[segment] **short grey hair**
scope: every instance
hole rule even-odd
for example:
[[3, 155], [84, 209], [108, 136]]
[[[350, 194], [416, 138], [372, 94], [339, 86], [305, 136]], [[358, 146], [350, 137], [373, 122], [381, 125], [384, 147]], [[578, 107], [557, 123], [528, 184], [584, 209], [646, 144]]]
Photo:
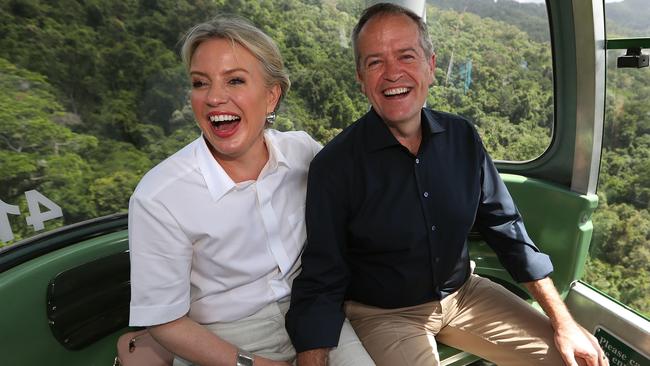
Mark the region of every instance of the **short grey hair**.
[[352, 40], [355, 62], [357, 70], [359, 70], [360, 56], [358, 46], [359, 35], [364, 26], [373, 18], [380, 16], [393, 15], [404, 15], [411, 19], [417, 26], [419, 33], [419, 43], [424, 52], [426, 58], [428, 59], [432, 57], [434, 53], [433, 44], [427, 28], [422, 18], [410, 10], [398, 5], [390, 3], [378, 3], [364, 10], [358, 22], [355, 26], [352, 33]]
[[208, 39], [224, 39], [235, 42], [249, 51], [258, 59], [264, 70], [267, 88], [277, 84], [281, 87], [281, 93], [275, 110], [290, 88], [290, 81], [279, 49], [275, 42], [266, 34], [247, 20], [233, 15], [221, 15], [196, 25], [186, 32], [182, 40], [181, 55], [185, 68], [189, 72], [193, 55], [200, 44]]

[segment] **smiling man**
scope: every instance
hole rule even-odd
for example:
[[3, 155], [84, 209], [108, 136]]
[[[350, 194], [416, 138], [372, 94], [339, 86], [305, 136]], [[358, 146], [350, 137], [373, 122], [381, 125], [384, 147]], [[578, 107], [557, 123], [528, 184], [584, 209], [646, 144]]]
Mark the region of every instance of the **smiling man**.
[[[310, 166], [306, 208], [308, 243], [302, 256], [303, 272], [294, 280], [290, 311], [287, 315], [287, 328], [297, 351], [299, 365], [323, 365], [330, 348], [335, 347], [346, 314], [376, 365], [438, 365], [437, 341], [465, 350], [501, 365], [577, 365], [577, 361], [592, 365], [608, 365], [596, 340], [573, 321], [548, 276], [553, 270], [549, 257], [539, 251], [527, 234], [520, 215], [473, 126], [461, 117], [422, 107], [434, 78], [435, 54], [424, 24], [418, 16], [396, 5], [379, 4], [366, 9], [353, 32], [357, 76], [361, 89], [373, 106], [369, 112], [342, 132], [315, 157]], [[524, 283], [546, 311], [547, 317], [501, 286], [472, 273], [466, 239], [472, 226], [476, 226], [515, 280]]]

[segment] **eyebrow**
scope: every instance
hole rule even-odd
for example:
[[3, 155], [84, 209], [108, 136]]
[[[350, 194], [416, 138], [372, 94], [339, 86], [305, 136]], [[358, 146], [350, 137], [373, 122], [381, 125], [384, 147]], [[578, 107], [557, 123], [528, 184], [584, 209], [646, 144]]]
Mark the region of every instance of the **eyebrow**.
[[[251, 74], [250, 73], [247, 69], [243, 68], [232, 68], [234, 69], [229, 69], [223, 72], [223, 74], [227, 74], [225, 75], [232, 74], [238, 72], [242, 72], [247, 74]], [[190, 71], [190, 75], [208, 76], [209, 75], [203, 72], [199, 71], [194, 70], [196, 71]]]
[[406, 47], [408, 48], [399, 49], [398, 52], [400, 53], [404, 53], [410, 51], [414, 51], [412, 52], [418, 53], [418, 50], [416, 48], [410, 47]]
[[[398, 48], [397, 53], [402, 54], [411, 51], [416, 53], [417, 54], [418, 54], [417, 49], [412, 47], [407, 47], [405, 48], [399, 49]], [[364, 64], [368, 61], [369, 58], [375, 57], [379, 57], [382, 53], [375, 53], [367, 55], [363, 58]]]

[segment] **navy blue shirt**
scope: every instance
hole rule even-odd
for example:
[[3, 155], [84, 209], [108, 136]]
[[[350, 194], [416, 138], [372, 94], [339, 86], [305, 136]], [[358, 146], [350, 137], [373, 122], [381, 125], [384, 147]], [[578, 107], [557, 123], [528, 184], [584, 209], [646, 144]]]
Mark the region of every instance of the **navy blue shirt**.
[[552, 272], [552, 265], [548, 256], [540, 252], [528, 236], [519, 213], [473, 126], [461, 117], [426, 109], [422, 109], [422, 139], [418, 153], [414, 155], [398, 142], [373, 109], [328, 143], [310, 164], [306, 206], [307, 243], [302, 259], [303, 270], [293, 283], [290, 309], [287, 315], [286, 327], [297, 351], [336, 346], [344, 317], [342, 306], [344, 300], [352, 300], [368, 305], [385, 308], [407, 307], [441, 299], [457, 290], [470, 275], [467, 236], [474, 225], [497, 254], [502, 264], [516, 281], [525, 282], [544, 278]]

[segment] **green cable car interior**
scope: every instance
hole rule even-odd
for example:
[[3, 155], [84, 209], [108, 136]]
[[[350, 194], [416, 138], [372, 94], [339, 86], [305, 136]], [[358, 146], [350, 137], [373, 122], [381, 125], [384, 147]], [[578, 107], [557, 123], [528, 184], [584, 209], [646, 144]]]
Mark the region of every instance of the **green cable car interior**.
[[[647, 56], [650, 52], [650, 14], [643, 0], [604, 1], [600, 0], [546, 0], [545, 4], [536, 4], [536, 11], [546, 12], [550, 44], [548, 73], [552, 124], [549, 128], [548, 145], [521, 160], [495, 156], [496, 164], [524, 219], [529, 234], [542, 251], [550, 255], [555, 268], [551, 277], [575, 319], [598, 338], [612, 365], [650, 365], [650, 310], [626, 303], [601, 286], [604, 282], [585, 282], [585, 275], [595, 264], [593, 242], [600, 231], [592, 216], [603, 207], [614, 207], [613, 194], [603, 202], [601, 169], [610, 168], [617, 160], [606, 160], [604, 141], [609, 130], [607, 118], [609, 78], [623, 72], [625, 81], [615, 85], [619, 97], [624, 94], [650, 93], [649, 85], [638, 85], [638, 80], [648, 80]], [[70, 210], [63, 201], [69, 196], [51, 194], [46, 185], [34, 186], [21, 181], [40, 182], [49, 178], [29, 176], [45, 163], [34, 163], [33, 171], [23, 167], [35, 156], [22, 157], [20, 148], [10, 153], [13, 135], [0, 134], [0, 170], [8, 177], [0, 190], [0, 333], [3, 365], [111, 365], [115, 357], [117, 338], [127, 331], [130, 294], [126, 200], [110, 215], [70, 222]], [[0, 8], [13, 21], [30, 21], [57, 13], [56, 7], [70, 7], [87, 13], [89, 25], [110, 7], [98, 0], [89, 5], [85, 2], [63, 1], [48, 5], [25, 1], [6, 1]], [[476, 233], [468, 238], [476, 272], [497, 282], [534, 304], [523, 287], [513, 282], [492, 251]], [[56, 86], [53, 77], [34, 76], [40, 71], [35, 65], [17, 56], [13, 59], [2, 51], [0, 55], [1, 77], [7, 78], [11, 69], [18, 81], [0, 80], [3, 88], [14, 88], [28, 99], [26, 79], [33, 85], [50, 80]], [[621, 8], [626, 3], [649, 15], [645, 19], [646, 33], [630, 36], [605, 20], [610, 6]], [[476, 18], [469, 6], [454, 10], [453, 0], [419, 1], [395, 1], [426, 15], [431, 28], [439, 24], [433, 13], [445, 18], [458, 12], [469, 21]], [[289, 9], [299, 3], [326, 12], [331, 2], [354, 15], [371, 2], [354, 1], [276, 1], [270, 2]], [[438, 61], [438, 84], [451, 76], [452, 60], [463, 52], [457, 48], [449, 55], [447, 46], [438, 47], [434, 38]], [[440, 350], [443, 365], [482, 364], [478, 357], [443, 345]], [[644, 115], [637, 109], [625, 110], [640, 122], [632, 141], [650, 140], [650, 112]], [[117, 159], [130, 159], [131, 148], [121, 142], [107, 145], [115, 151], [102, 152]], [[638, 230], [646, 255], [650, 252], [650, 232], [647, 226], [628, 224], [623, 230]], [[511, 4], [513, 9], [526, 5], [508, 1], [464, 0], [463, 5], [475, 1], [485, 7]], [[173, 6], [173, 2], [132, 1], [140, 7]], [[291, 69], [298, 61], [291, 59], [288, 63], [292, 79], [304, 77], [305, 69]], [[63, 97], [58, 115], [70, 115], [74, 108]], [[17, 99], [0, 103], [0, 111], [7, 119], [19, 112], [4, 113]], [[457, 98], [465, 100], [472, 76], [465, 68], [465, 92], [459, 92]], [[356, 19], [350, 17], [340, 35], [344, 43]], [[644, 193], [642, 207], [636, 217], [647, 217], [649, 193]], [[635, 191], [650, 192], [647, 181], [636, 180]], [[243, 16], [251, 17], [265, 12], [249, 5]], [[211, 10], [237, 6], [223, 1], [215, 1]], [[115, 50], [116, 59], [133, 51], [126, 46]], [[65, 47], [85, 47], [82, 41], [60, 42]], [[61, 124], [74, 131], [82, 131], [77, 121]], [[301, 129], [299, 124], [279, 121], [287, 129]], [[282, 39], [286, 47], [301, 48], [287, 37]], [[96, 24], [116, 24], [122, 20], [106, 18]], [[436, 96], [435, 91], [428, 100], [432, 108], [437, 109]], [[639, 297], [650, 302], [649, 294], [639, 287]], [[189, 112], [180, 105], [174, 118]], [[170, 70], [180, 64], [178, 57], [170, 62]], [[634, 289], [629, 275], [620, 279]], [[327, 132], [318, 137], [322, 142], [332, 137]], [[5, 129], [22, 122], [7, 120]], [[88, 143], [75, 136], [72, 145]], [[187, 90], [173, 89], [179, 99]], [[194, 9], [174, 10], [190, 15]], [[619, 164], [623, 167], [634, 165], [627, 160]], [[48, 94], [59, 98], [57, 93], [45, 88]], [[111, 113], [127, 105], [114, 105]], [[270, 36], [277, 39], [279, 32], [270, 31]], [[346, 61], [352, 64], [351, 51], [344, 49], [350, 57]], [[72, 61], [71, 68], [84, 68]], [[189, 25], [204, 18], [189, 19]], [[4, 34], [13, 34], [3, 25]], [[83, 197], [74, 204], [85, 204]], [[287, 108], [294, 108], [289, 99]], [[639, 272], [642, 281], [646, 272]], [[244, 5], [256, 2], [240, 1]]]

